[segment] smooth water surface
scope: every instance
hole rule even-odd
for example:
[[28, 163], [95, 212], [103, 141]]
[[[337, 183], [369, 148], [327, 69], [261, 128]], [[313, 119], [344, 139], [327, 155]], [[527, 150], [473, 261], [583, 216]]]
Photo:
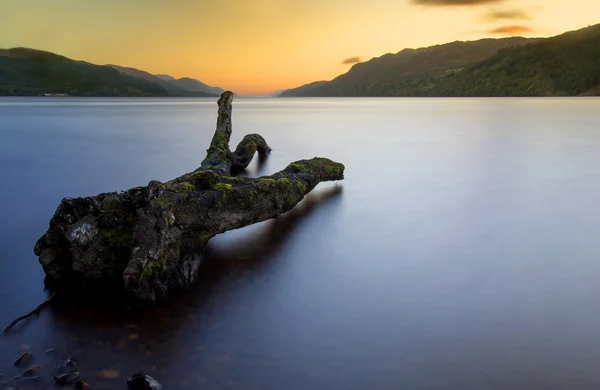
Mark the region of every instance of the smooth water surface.
[[[41, 353], [49, 347], [77, 359], [83, 378], [96, 389], [124, 388], [125, 377], [139, 371], [147, 372], [170, 389], [546, 389], [598, 389], [600, 383], [600, 99], [366, 99], [237, 99], [233, 105], [234, 145], [247, 133], [260, 132], [274, 149], [266, 164], [260, 167], [254, 161], [246, 173], [251, 176], [270, 175], [295, 160], [325, 155], [346, 165], [346, 179], [339, 184], [322, 184], [294, 210], [280, 218], [213, 238], [198, 284], [190, 291], [174, 295], [149, 311], [122, 316], [103, 309], [85, 309], [67, 305], [53, 305], [0, 340], [0, 368], [5, 380], [16, 374], [11, 360], [26, 348], [44, 364], [43, 378], [48, 386], [55, 363]], [[196, 168], [204, 156], [216, 124], [216, 101], [206, 99], [0, 99], [0, 324], [7, 323], [44, 301], [43, 272], [32, 252], [61, 198], [123, 190], [156, 179], [165, 181]], [[120, 379], [99, 378], [106, 369], [117, 370]]]

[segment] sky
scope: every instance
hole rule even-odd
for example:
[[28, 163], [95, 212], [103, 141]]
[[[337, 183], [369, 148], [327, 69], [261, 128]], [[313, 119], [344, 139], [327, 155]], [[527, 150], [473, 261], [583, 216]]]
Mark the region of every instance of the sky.
[[415, 48], [454, 41], [509, 36], [546, 37], [600, 23], [600, 0], [250, 0], [0, 0], [0, 48], [26, 47], [49, 51], [75, 59], [98, 64], [115, 64], [178, 77], [193, 77], [211, 85], [231, 90], [243, 95], [261, 95], [319, 80], [328, 80], [348, 71], [353, 64], [407, 48]]

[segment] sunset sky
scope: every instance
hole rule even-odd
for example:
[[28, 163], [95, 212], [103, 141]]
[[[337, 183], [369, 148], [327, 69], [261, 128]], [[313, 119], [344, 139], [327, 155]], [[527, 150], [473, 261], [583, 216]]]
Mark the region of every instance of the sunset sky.
[[276, 90], [294, 87], [316, 80], [327, 80], [347, 71], [353, 63], [410, 47], [420, 47], [452, 41], [517, 35], [526, 36], [549, 36], [600, 23], [600, 0], [263, 0], [0, 0], [0, 49], [21, 46], [51, 51], [71, 58], [99, 64], [116, 64], [179, 77], [190, 77], [246, 95], [266, 94]]

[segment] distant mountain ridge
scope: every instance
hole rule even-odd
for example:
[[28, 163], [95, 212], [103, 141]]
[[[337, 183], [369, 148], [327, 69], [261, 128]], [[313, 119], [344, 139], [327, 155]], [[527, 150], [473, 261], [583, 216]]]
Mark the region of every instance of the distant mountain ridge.
[[172, 96], [197, 96], [204, 97], [219, 96], [226, 91], [218, 87], [211, 87], [195, 79], [189, 78], [176, 79], [171, 76], [163, 74], [158, 75], [154, 75], [144, 71], [133, 68], [114, 65], [106, 65], [116, 69], [121, 73], [136, 77], [143, 78], [163, 86]]
[[155, 76], [160, 79], [164, 80], [165, 81], [173, 81], [177, 79], [169, 75], [163, 74], [157, 74], [153, 76]]
[[199, 81], [199, 80], [187, 77], [176, 79], [174, 77], [167, 75], [154, 75], [158, 78], [165, 82], [167, 82], [189, 92], [203, 92], [220, 96], [225, 90], [219, 87], [213, 87]]
[[310, 93], [314, 90], [329, 83], [329, 81], [316, 81], [296, 88], [285, 90], [280, 92], [278, 96], [281, 97], [285, 97], [302, 96]]
[[113, 68], [91, 64], [83, 61], [75, 61], [53, 53], [25, 48], [16, 48], [12, 49], [0, 49], [0, 96], [36, 96], [48, 94], [58, 94], [74, 96], [168, 96], [167, 91], [161, 86], [143, 79], [121, 74]]
[[319, 82], [284, 91], [281, 97], [388, 96], [542, 96], [596, 94], [600, 91], [600, 24], [580, 30], [545, 39], [508, 38], [502, 39], [486, 39], [468, 42], [456, 42], [419, 49], [406, 49], [394, 54], [387, 54], [353, 66], [348, 72], [328, 82]]
[[525, 38], [506, 38], [502, 39], [484, 39], [476, 41], [464, 42], [460, 41], [417, 49], [405, 49], [395, 54], [387, 54], [352, 66], [348, 72], [330, 81], [312, 83], [290, 90], [284, 91], [281, 96], [396, 96], [392, 87], [401, 84], [411, 85], [413, 80], [418, 80], [421, 76], [441, 71], [444, 72], [451, 69], [459, 69], [470, 63], [486, 59], [495, 54], [500, 50], [509, 47], [524, 44], [531, 41]]
[[195, 88], [188, 89], [180, 86], [177, 80], [169, 81], [138, 69], [113, 65], [97, 65], [82, 61], [73, 60], [66, 57], [49, 52], [27, 48], [14, 48], [10, 49], [0, 49], [0, 96], [28, 96], [51, 95], [86, 96], [143, 96], [218, 97], [224, 91], [217, 87], [212, 87], [193, 79]]

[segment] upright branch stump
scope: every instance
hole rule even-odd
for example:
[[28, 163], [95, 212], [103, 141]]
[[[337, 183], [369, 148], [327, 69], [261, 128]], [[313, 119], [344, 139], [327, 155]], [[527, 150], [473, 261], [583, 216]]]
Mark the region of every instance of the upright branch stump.
[[50, 222], [48, 231], [38, 240], [34, 250], [46, 274], [46, 282], [55, 290], [111, 291], [121, 293], [127, 303], [152, 303], [170, 290], [188, 286], [195, 281], [206, 243], [214, 235], [276, 217], [291, 209], [321, 181], [343, 180], [344, 166], [325, 158], [316, 158], [293, 162], [283, 170], [272, 175], [258, 178], [232, 176], [247, 167], [257, 151], [263, 159], [271, 150], [260, 134], [247, 134], [233, 152], [228, 148], [232, 130], [231, 117], [233, 94], [225, 91], [218, 101], [218, 115], [217, 126], [206, 156], [198, 169], [165, 183], [154, 180], [144, 187], [136, 187], [124, 192], [103, 193], [92, 197], [66, 198], [62, 200]]

